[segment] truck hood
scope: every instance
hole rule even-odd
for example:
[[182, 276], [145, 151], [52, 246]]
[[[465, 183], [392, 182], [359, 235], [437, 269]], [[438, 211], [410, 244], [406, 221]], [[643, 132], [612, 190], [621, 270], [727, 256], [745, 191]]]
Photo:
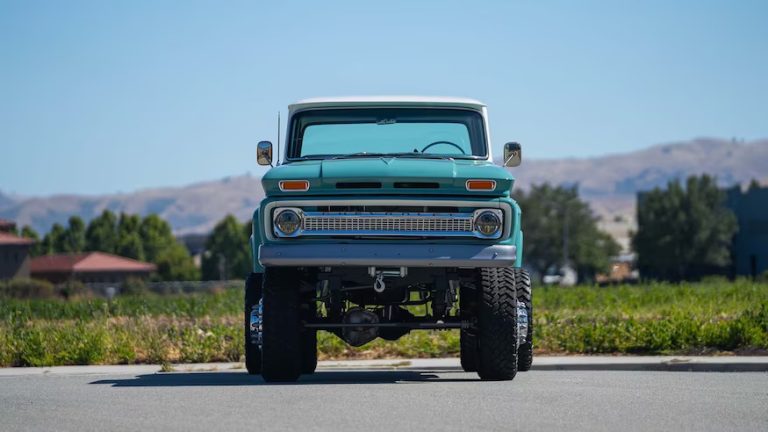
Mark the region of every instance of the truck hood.
[[[514, 178], [508, 171], [488, 161], [389, 157], [372, 157], [366, 158], [317, 160], [293, 162], [276, 167], [267, 172], [262, 179], [263, 189], [268, 196], [381, 194], [386, 195], [418, 194], [423, 195], [472, 195], [499, 196], [508, 195], [514, 183]], [[485, 179], [497, 181], [495, 190], [486, 192], [466, 191], [466, 182], [470, 179]], [[281, 180], [308, 180], [311, 188], [306, 192], [282, 192], [278, 186]]]

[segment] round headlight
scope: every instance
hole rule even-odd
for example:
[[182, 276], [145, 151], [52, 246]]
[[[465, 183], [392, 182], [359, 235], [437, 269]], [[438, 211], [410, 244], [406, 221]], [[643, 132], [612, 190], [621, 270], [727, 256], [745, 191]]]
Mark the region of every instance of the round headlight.
[[274, 221], [276, 229], [282, 234], [287, 235], [291, 235], [297, 232], [301, 226], [301, 216], [296, 212], [292, 210], [284, 210], [278, 214]]
[[477, 215], [475, 222], [475, 229], [481, 234], [485, 236], [491, 236], [497, 233], [501, 228], [501, 220], [497, 214], [491, 211], [484, 211]]

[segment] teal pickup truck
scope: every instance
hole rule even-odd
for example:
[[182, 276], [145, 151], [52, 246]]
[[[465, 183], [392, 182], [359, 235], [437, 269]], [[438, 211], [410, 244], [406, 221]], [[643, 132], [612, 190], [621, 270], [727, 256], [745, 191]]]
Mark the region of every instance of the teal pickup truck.
[[[522, 268], [523, 237], [520, 208], [509, 195], [515, 178], [492, 160], [486, 105], [472, 99], [404, 97], [308, 99], [289, 106], [286, 146], [281, 163], [273, 162], [272, 144], [264, 140], [257, 145], [258, 164], [273, 166], [261, 179], [266, 196], [253, 216], [253, 272], [247, 279], [245, 289], [245, 352], [248, 373], [261, 374], [266, 381], [293, 381], [317, 367], [317, 330], [332, 332], [352, 346], [361, 346], [378, 337], [394, 341], [412, 330], [460, 329], [461, 366], [487, 380], [509, 380], [532, 365], [531, 285], [529, 276]], [[503, 166], [511, 167], [521, 164], [520, 144], [509, 142], [503, 147]]]

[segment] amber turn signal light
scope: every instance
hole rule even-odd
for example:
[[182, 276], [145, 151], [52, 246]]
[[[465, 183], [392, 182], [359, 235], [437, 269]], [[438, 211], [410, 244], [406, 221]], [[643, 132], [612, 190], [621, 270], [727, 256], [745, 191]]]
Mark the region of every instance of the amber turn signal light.
[[466, 189], [469, 191], [493, 191], [496, 187], [496, 182], [493, 180], [466, 180]]
[[309, 182], [306, 180], [284, 180], [279, 182], [279, 187], [281, 191], [288, 192], [303, 192], [309, 190]]

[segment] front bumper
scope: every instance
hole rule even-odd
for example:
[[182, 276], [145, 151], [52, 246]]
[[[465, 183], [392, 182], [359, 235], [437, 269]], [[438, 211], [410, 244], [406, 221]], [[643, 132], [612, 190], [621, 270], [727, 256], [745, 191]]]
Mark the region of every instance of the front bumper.
[[425, 245], [411, 244], [264, 244], [259, 247], [258, 259], [262, 266], [381, 266], [404, 267], [506, 267], [514, 265], [516, 258], [516, 245], [461, 245], [429, 244]]

